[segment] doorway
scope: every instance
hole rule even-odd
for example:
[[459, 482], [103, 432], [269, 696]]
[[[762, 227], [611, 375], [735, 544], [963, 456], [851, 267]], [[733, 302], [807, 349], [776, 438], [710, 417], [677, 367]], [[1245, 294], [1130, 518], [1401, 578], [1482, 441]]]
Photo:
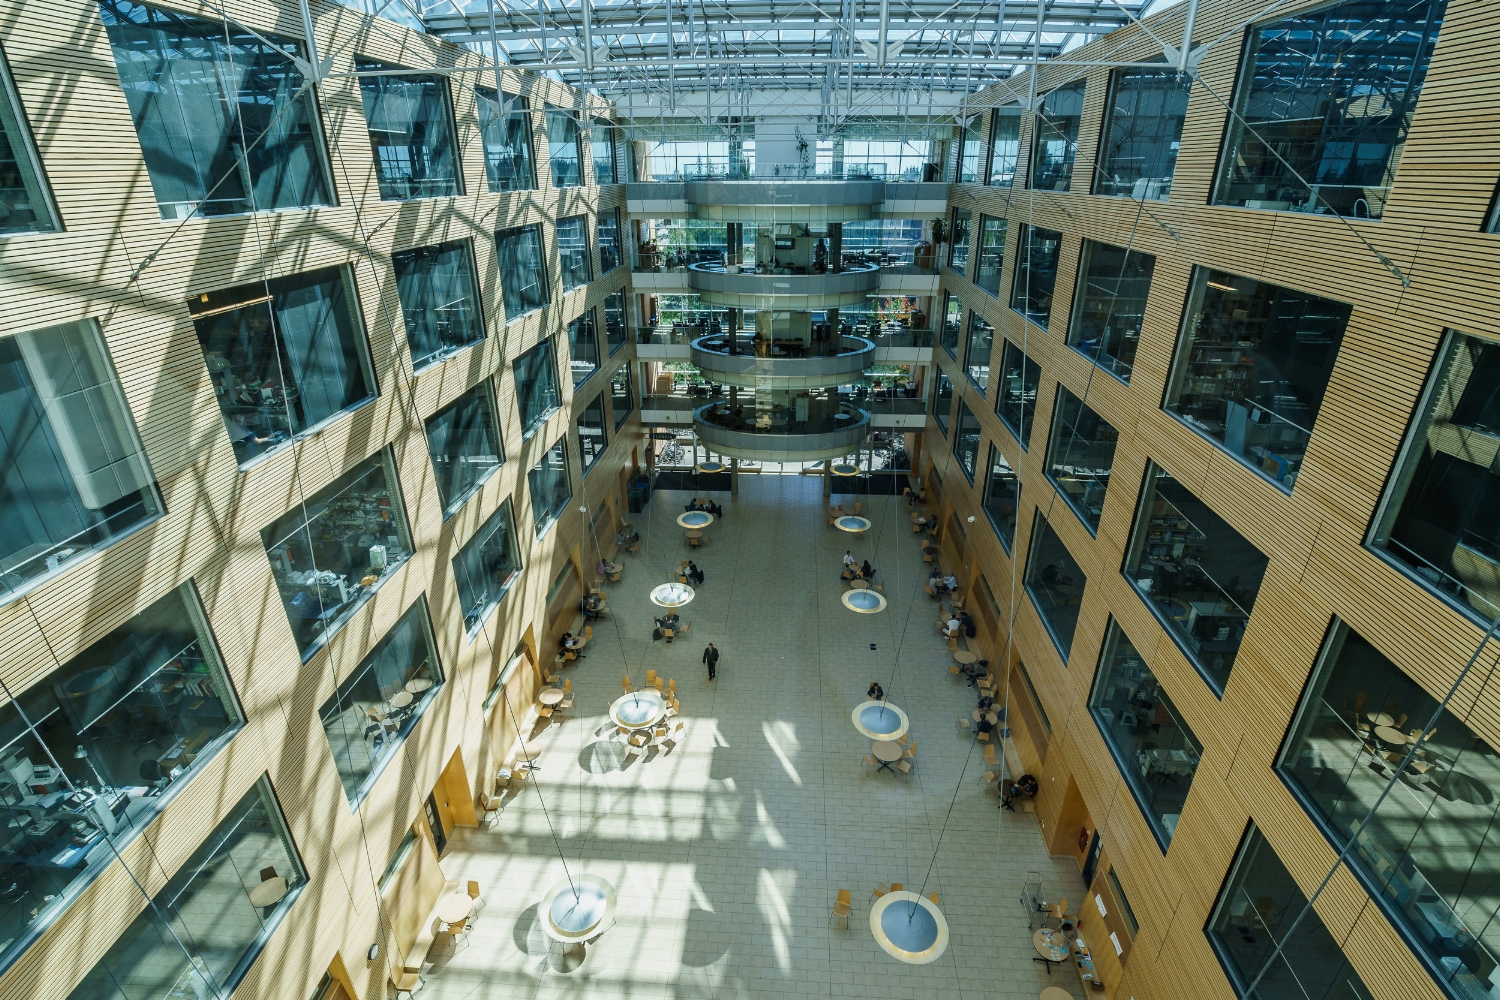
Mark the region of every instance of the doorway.
[[1098, 866], [1102, 846], [1100, 834], [1097, 829], [1092, 832], [1092, 837], [1082, 869], [1082, 876], [1084, 885], [1087, 889], [1092, 886]]
[[439, 856], [445, 851], [447, 841], [441, 816], [434, 795], [430, 793], [424, 804], [424, 810], [434, 841], [434, 845]]

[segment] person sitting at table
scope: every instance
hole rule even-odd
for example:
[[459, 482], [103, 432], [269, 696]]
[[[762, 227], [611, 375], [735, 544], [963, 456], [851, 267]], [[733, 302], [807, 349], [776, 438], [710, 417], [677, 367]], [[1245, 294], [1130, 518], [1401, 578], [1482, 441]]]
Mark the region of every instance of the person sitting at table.
[[699, 568], [690, 560], [684, 574], [691, 583], [696, 586], [702, 584], [705, 578], [703, 571]]
[[656, 626], [663, 628], [671, 628], [675, 629], [680, 619], [676, 613], [670, 613], [655, 619]]
[[994, 731], [995, 727], [994, 723], [990, 722], [986, 714], [981, 713], [981, 717], [977, 725], [977, 731], [987, 735]]
[[691, 498], [685, 506], [684, 508], [685, 512], [693, 512], [699, 510], [699, 507], [697, 498]]
[[986, 711], [990, 709], [995, 702], [992, 696], [982, 694], [978, 700], [977, 707], [982, 711]]
[[884, 700], [884, 691], [878, 681], [872, 681], [867, 691], [867, 698], [871, 700]]
[[708, 510], [715, 518], [722, 519], [723, 515], [723, 508], [715, 502], [709, 501]]
[[627, 547], [640, 541], [640, 534], [637, 532], [627, 533], [624, 529], [617, 534], [616, 540], [617, 546], [623, 547]]
[[928, 584], [936, 588], [941, 587], [942, 573], [940, 567], [934, 566], [930, 572], [928, 580]]
[[945, 635], [952, 637], [957, 636], [962, 627], [962, 623], [956, 614], [951, 614], [945, 626]]
[[958, 588], [958, 583], [955, 576], [949, 574], [942, 578], [943, 587], [950, 592], [956, 592]]
[[874, 574], [874, 569], [868, 559], [865, 559], [860, 567], [859, 574], [861, 578], [868, 581], [872, 579]]
[[848, 549], [845, 554], [842, 560], [844, 568], [852, 573], [856, 566], [857, 562]]

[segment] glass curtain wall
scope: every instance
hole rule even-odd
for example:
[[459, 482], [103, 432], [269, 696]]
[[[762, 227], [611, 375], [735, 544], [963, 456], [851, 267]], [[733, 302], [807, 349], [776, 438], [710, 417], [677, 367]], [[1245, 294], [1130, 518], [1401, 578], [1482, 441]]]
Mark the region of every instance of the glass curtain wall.
[[1065, 664], [1069, 657], [1087, 577], [1039, 508], [1036, 512], [1024, 580], [1024, 585], [1042, 621], [1048, 630]]
[[1005, 457], [995, 445], [990, 444], [988, 470], [984, 489], [983, 506], [992, 526], [1007, 553], [1011, 553], [1017, 523], [1021, 485], [1017, 474]]
[[1006, 339], [1003, 356], [1002, 380], [996, 402], [997, 415], [1016, 437], [1023, 449], [1029, 449], [1029, 441], [1041, 375], [1039, 367], [1013, 343]]
[[[360, 87], [382, 200], [406, 200], [463, 194], [456, 154], [453, 115], [445, 78], [437, 75], [401, 75], [397, 76], [360, 76]], [[402, 68], [374, 61], [358, 60], [355, 69], [362, 73]]]
[[952, 407], [953, 395], [953, 383], [946, 374], [939, 373], [937, 377], [937, 383], [934, 395], [934, 406], [933, 415], [939, 429], [946, 437], [948, 433], [949, 419]]
[[607, 122], [594, 120], [590, 127], [590, 141], [595, 181], [597, 185], [617, 184], [617, 175], [615, 149], [615, 129]]
[[619, 429], [633, 411], [635, 403], [631, 381], [631, 377], [628, 365], [623, 365], [612, 375], [610, 383], [611, 409], [614, 415], [615, 430]]
[[1043, 98], [1036, 117], [1032, 168], [1027, 187], [1038, 190], [1066, 192], [1070, 190], [1084, 99], [1086, 81], [1079, 80], [1054, 89]]
[[939, 330], [939, 338], [941, 345], [951, 358], [957, 359], [957, 349], [962, 327], [963, 304], [960, 298], [950, 293], [945, 293], [944, 304]]
[[494, 416], [493, 402], [488, 382], [483, 382], [425, 421], [426, 436], [437, 489], [444, 506], [444, 518], [457, 511], [504, 462], [503, 449]]
[[983, 181], [985, 145], [981, 129], [973, 127], [967, 128], [959, 127], [955, 130], [959, 135], [959, 150], [954, 177], [954, 183], [978, 184]]
[[39, 157], [18, 95], [9, 74], [4, 55], [0, 50], [0, 234], [52, 231], [57, 228], [55, 213]]
[[565, 440], [560, 438], [538, 461], [528, 472], [528, 482], [535, 525], [535, 536], [540, 539], [566, 510], [572, 495], [571, 483], [568, 469]]
[[561, 278], [564, 291], [586, 284], [592, 279], [591, 259], [587, 237], [587, 216], [576, 216], [558, 220], [556, 224], [556, 239], [560, 262]]
[[545, 122], [552, 181], [553, 186], [558, 188], [581, 186], [583, 182], [581, 165], [583, 160], [581, 131], [577, 120], [571, 112], [546, 105]]
[[627, 322], [625, 293], [622, 288], [606, 297], [602, 307], [607, 354], [612, 355], [629, 341]]
[[513, 365], [517, 402], [524, 440], [529, 439], [561, 405], [561, 401], [552, 341], [544, 341], [514, 360]]
[[596, 222], [596, 231], [601, 274], [607, 273], [620, 265], [623, 259], [621, 240], [620, 214], [618, 209], [601, 211]]
[[990, 163], [987, 183], [991, 186], [1012, 187], [1018, 162], [1021, 113], [1018, 103], [992, 109], [990, 119]]
[[500, 506], [464, 544], [452, 561], [452, 568], [466, 630], [471, 634], [497, 606], [520, 575], [523, 565], [514, 523], [511, 500], [507, 497]]
[[1007, 219], [981, 216], [981, 235], [978, 261], [974, 280], [978, 286], [993, 295], [998, 296], [1004, 257], [1007, 227]]
[[470, 240], [465, 239], [393, 254], [392, 260], [414, 371], [423, 369], [484, 338], [485, 334]]
[[1060, 232], [1023, 224], [1020, 228], [1016, 268], [1011, 297], [1011, 307], [1045, 330], [1048, 325], [1053, 299], [1062, 239]]
[[973, 484], [980, 449], [981, 427], [977, 416], [970, 411], [965, 401], [961, 399], [958, 405], [956, 432], [953, 436], [953, 452], [969, 482]]
[[1093, 533], [1097, 533], [1118, 439], [1118, 432], [1083, 401], [1065, 387], [1059, 385], [1047, 455], [1046, 474], [1068, 504]]
[[1277, 484], [1290, 491], [1299, 472], [1351, 310], [1351, 305], [1202, 267], [1196, 268], [1163, 407]]
[[590, 309], [568, 325], [567, 332], [569, 347], [572, 384], [575, 389], [600, 368], [600, 353], [597, 330], [594, 320], [594, 310]]
[[531, 225], [496, 232], [496, 241], [499, 271], [507, 324], [549, 303], [549, 291], [540, 225]]
[[527, 98], [505, 94], [498, 98], [495, 89], [475, 86], [474, 90], [480, 124], [480, 133], [484, 151], [487, 181], [490, 193], [537, 189], [535, 157]]
[[577, 428], [582, 469], [582, 473], [585, 477], [597, 461], [603, 454], [607, 446], [607, 436], [604, 407], [604, 395], [601, 391], [579, 414]]
[[1215, 193], [1214, 203], [1252, 208], [1376, 218], [1382, 217], [1447, 7], [1446, 0], [1357, 0], [1321, 8], [1261, 25], [1249, 31]]
[[951, 268], [962, 274], [967, 274], [969, 251], [970, 230], [972, 214], [969, 209], [955, 208], [952, 213], [951, 242], [948, 263]]
[[1150, 462], [1123, 573], [1220, 698], [1234, 665], [1269, 559], [1160, 466]]
[[982, 394], [986, 391], [989, 379], [994, 333], [994, 327], [975, 311], [971, 311], [965, 360], [965, 373]]
[[[240, 27], [119, 0], [102, 0], [99, 6], [160, 213], [169, 220], [331, 204], [315, 101], [293, 59], [306, 58], [298, 41], [271, 34], [254, 35]], [[29, 192], [43, 193], [35, 177], [26, 186], [27, 228], [34, 228], [45, 200], [35, 200]], [[8, 121], [5, 130], [13, 156], [25, 152], [19, 120], [14, 134]]]
[[362, 606], [369, 597], [412, 553], [396, 483], [394, 464], [386, 450], [372, 455], [261, 531], [262, 539], [296, 644], [305, 661]]
[[1085, 239], [1082, 246], [1075, 306], [1071, 318], [1068, 343], [1114, 376], [1129, 383], [1138, 346], [1155, 263], [1155, 256]]
[[[931, 157], [932, 140], [870, 139], [845, 138], [843, 142], [843, 176], [847, 179], [880, 179], [890, 182], [915, 182], [927, 179], [925, 169]], [[938, 180], [936, 167], [931, 180]]]
[[1191, 76], [1164, 68], [1159, 70], [1137, 68], [1115, 70], [1111, 76], [1109, 102], [1104, 115], [1104, 130], [1094, 188], [1096, 194], [1146, 200], [1166, 200], [1169, 196], [1191, 89]]

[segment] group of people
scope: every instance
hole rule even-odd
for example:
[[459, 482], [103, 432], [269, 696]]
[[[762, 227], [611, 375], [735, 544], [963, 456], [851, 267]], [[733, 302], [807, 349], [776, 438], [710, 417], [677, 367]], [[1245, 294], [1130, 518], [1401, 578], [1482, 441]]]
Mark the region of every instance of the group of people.
[[844, 572], [849, 578], [862, 579], [868, 581], [873, 580], [876, 570], [867, 559], [860, 561], [855, 559], [847, 549], [843, 561]]
[[616, 545], [624, 548], [632, 546], [638, 543], [641, 537], [639, 532], [629, 532], [622, 530], [616, 536]]
[[714, 501], [707, 499], [701, 501], [697, 498], [692, 498], [685, 506], [685, 512], [700, 511], [709, 513], [717, 519], [723, 519], [723, 508]]
[[951, 638], [956, 638], [961, 634], [969, 638], [974, 638], [977, 634], [977, 629], [971, 616], [965, 611], [955, 609], [951, 611], [944, 630], [946, 635]]
[[958, 581], [952, 574], [944, 575], [938, 567], [934, 566], [929, 575], [928, 584], [933, 591], [935, 595], [939, 596], [944, 593], [956, 592], [958, 588]]
[[587, 655], [575, 651], [582, 646], [583, 640], [576, 637], [570, 632], [566, 632], [559, 638], [559, 652], [565, 654], [569, 652], [574, 652], [580, 659]]

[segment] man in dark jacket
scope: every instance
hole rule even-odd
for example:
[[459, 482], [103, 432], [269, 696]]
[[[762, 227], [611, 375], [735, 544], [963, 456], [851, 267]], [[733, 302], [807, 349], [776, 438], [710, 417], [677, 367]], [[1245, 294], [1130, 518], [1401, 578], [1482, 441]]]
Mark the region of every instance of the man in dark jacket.
[[716, 678], [716, 670], [719, 657], [719, 652], [714, 645], [710, 642], [705, 649], [701, 661], [707, 665], [709, 679], [712, 680]]

